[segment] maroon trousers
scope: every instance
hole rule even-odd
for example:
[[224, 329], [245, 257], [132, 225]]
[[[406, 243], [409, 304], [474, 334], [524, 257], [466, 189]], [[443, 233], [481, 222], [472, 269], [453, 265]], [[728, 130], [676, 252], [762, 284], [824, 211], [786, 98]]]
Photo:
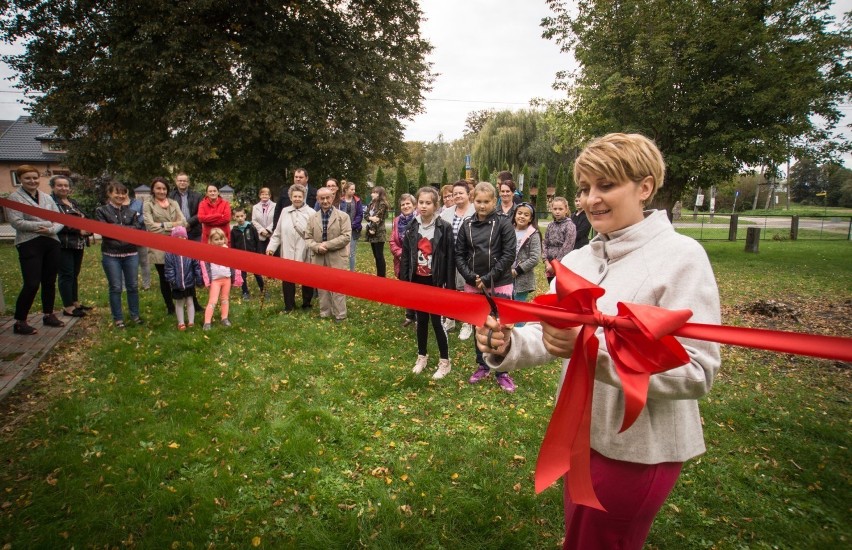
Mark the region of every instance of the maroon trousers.
[[590, 463], [592, 482], [599, 500], [607, 511], [601, 511], [571, 502], [566, 483], [564, 492], [566, 536], [563, 548], [567, 550], [615, 550], [642, 549], [654, 519], [674, 486], [681, 472], [682, 462], [672, 462], [650, 465], [626, 462], [608, 458], [592, 450]]

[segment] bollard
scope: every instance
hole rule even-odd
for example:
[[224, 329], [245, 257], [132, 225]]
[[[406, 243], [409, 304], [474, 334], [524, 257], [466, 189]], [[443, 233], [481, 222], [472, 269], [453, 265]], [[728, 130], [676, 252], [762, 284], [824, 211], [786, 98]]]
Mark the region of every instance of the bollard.
[[760, 228], [756, 227], [748, 227], [747, 230], [745, 250], [746, 252], [759, 253]]
[[799, 227], [799, 215], [793, 215], [791, 219], [791, 223], [790, 238], [792, 240], [797, 240]]
[[730, 217], [729, 226], [729, 231], [728, 240], [734, 242], [737, 240], [738, 215], [733, 213]]

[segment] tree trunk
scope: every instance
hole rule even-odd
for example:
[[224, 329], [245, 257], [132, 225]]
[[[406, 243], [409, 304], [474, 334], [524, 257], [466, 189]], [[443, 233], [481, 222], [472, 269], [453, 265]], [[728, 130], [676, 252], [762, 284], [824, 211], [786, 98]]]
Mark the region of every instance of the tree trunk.
[[766, 200], [765, 208], [763, 209], [767, 210], [770, 208], [775, 188], [774, 184], [770, 184], [769, 186], [768, 193]]

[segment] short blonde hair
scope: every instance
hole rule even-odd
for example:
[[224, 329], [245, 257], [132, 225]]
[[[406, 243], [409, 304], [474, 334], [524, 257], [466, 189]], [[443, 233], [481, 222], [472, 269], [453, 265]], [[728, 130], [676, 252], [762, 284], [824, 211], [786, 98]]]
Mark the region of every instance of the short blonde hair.
[[598, 175], [616, 182], [631, 181], [638, 183], [648, 176], [653, 178], [653, 189], [646, 202], [650, 201], [663, 184], [665, 175], [665, 163], [661, 153], [653, 141], [640, 134], [611, 133], [590, 142], [578, 156], [574, 164], [574, 178], [577, 183], [582, 172]]

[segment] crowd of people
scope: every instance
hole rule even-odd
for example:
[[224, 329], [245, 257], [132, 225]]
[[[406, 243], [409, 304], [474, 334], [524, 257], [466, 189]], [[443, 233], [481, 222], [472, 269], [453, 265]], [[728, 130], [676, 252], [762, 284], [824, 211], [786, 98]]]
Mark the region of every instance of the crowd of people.
[[[203, 197], [191, 188], [187, 174], [178, 174], [174, 191], [163, 177], [153, 180], [151, 200], [134, 205], [125, 186], [113, 181], [107, 189], [107, 202], [94, 213], [99, 221], [333, 268], [354, 270], [355, 246], [362, 233], [372, 249], [377, 277], [385, 277], [384, 242], [390, 242], [395, 276], [412, 283], [526, 301], [536, 291], [536, 268], [543, 263], [549, 283], [555, 274], [551, 262], [558, 262], [607, 291], [596, 303], [603, 314], [614, 315], [621, 300], [675, 310], [692, 308], [694, 323], [720, 323], [719, 293], [706, 253], [696, 242], [675, 232], [663, 211], [645, 209], [664, 181], [665, 165], [656, 144], [639, 134], [609, 134], [590, 143], [578, 156], [573, 171], [579, 190], [571, 213], [567, 197], [554, 197], [549, 205], [553, 218], [542, 236], [534, 206], [520, 199], [510, 173], [500, 173], [497, 184], [462, 180], [440, 188], [428, 186], [396, 198], [400, 213], [391, 220], [390, 238], [385, 224], [391, 208], [384, 188], [373, 187], [367, 206], [356, 196], [354, 184], [329, 178], [321, 188], [311, 187], [306, 169], [295, 170], [293, 184], [281, 190], [275, 203], [270, 188], [263, 188], [252, 210], [232, 209], [215, 185], [208, 185]], [[621, 432], [625, 396], [603, 330], [599, 329], [591, 418], [591, 474], [594, 490], [606, 511], [575, 503], [565, 483], [565, 548], [641, 548], [656, 516], [677, 481], [684, 461], [705, 452], [697, 400], [708, 392], [720, 365], [719, 344], [681, 338], [689, 363], [650, 378], [647, 404], [630, 429]], [[14, 333], [28, 336], [38, 331], [26, 321], [40, 287], [44, 327], [63, 326], [53, 309], [57, 274], [64, 316], [85, 316], [90, 307], [79, 302], [77, 280], [89, 234], [9, 209], [24, 283], [16, 304]], [[474, 335], [475, 367], [468, 380], [471, 385], [491, 377], [507, 392], [516, 390], [510, 372], [565, 358], [558, 396], [580, 328], [557, 328], [544, 322], [507, 325], [490, 316], [481, 327], [462, 326], [458, 337], [464, 341]], [[178, 331], [192, 327], [198, 306], [194, 289], [202, 285], [209, 288], [203, 328], [210, 329], [217, 304], [222, 325], [229, 326], [230, 287], [241, 286], [243, 298], [251, 298], [245, 274], [228, 267], [149, 249], [146, 254], [157, 271], [167, 312], [176, 314]], [[101, 249], [114, 325], [122, 329], [126, 322], [141, 323], [137, 282], [141, 247], [104, 236]], [[441, 379], [451, 372], [448, 335], [456, 321], [425, 312], [408, 310], [402, 326], [416, 325], [417, 354], [412, 371], [420, 375], [428, 366], [429, 326], [435, 334], [439, 357], [432, 379]], [[71, 181], [60, 176], [51, 179], [52, 196], [39, 191], [39, 172], [31, 166], [20, 166], [17, 173], [21, 185], [9, 199], [76, 216], [84, 215], [70, 195]], [[346, 297], [319, 289], [320, 317], [346, 320]], [[284, 313], [292, 313], [297, 305], [295, 284], [283, 282]], [[301, 307], [310, 310], [315, 289], [302, 286]], [[129, 318], [123, 315], [121, 297], [126, 291]], [[269, 283], [255, 276], [260, 293], [265, 293]]]
[[[554, 219], [542, 237], [533, 205], [521, 201], [510, 172], [500, 172], [498, 186], [464, 180], [441, 187], [428, 187], [397, 197], [398, 214], [386, 228], [391, 209], [384, 187], [372, 187], [367, 206], [356, 193], [354, 182], [327, 178], [323, 187], [312, 187], [306, 168], [295, 169], [292, 184], [280, 190], [277, 203], [269, 186], [260, 189], [257, 203], [248, 208], [233, 208], [213, 183], [206, 186], [203, 195], [194, 190], [186, 173], [177, 174], [173, 190], [167, 178], [157, 177], [150, 183], [151, 197], [143, 201], [130, 197], [128, 188], [116, 180], [107, 184], [106, 202], [93, 213], [96, 220], [154, 233], [335, 268], [354, 271], [357, 245], [362, 233], [373, 254], [376, 276], [386, 277], [385, 242], [389, 244], [396, 278], [466, 292], [490, 291], [502, 297], [526, 301], [535, 290], [537, 265], [563, 256], [575, 246], [576, 224], [588, 223], [580, 210], [568, 218], [567, 199], [556, 197], [552, 200]], [[212, 329], [212, 317], [218, 303], [222, 325], [230, 326], [228, 315], [231, 286], [240, 288], [242, 300], [251, 300], [250, 274], [169, 254], [104, 236], [101, 246], [101, 261], [108, 285], [111, 316], [115, 327], [144, 323], [139, 310], [139, 290], [150, 288], [150, 266], [156, 270], [166, 314], [176, 316], [178, 331], [194, 327], [195, 313], [204, 311], [204, 330]], [[57, 275], [64, 316], [83, 317], [92, 307], [79, 302], [77, 283], [90, 234], [10, 210], [25, 283], [17, 301], [15, 333], [34, 334], [38, 331], [26, 321], [37, 291], [42, 288], [43, 326], [64, 326], [52, 309]], [[17, 170], [21, 186], [10, 199], [42, 206], [75, 216], [86, 217], [72, 196], [72, 181], [64, 175], [51, 178], [52, 196], [38, 191], [39, 171], [33, 167], [22, 166]], [[301, 309], [310, 310], [315, 294], [320, 302], [320, 316], [346, 320], [345, 295], [301, 286]], [[419, 352], [414, 371], [420, 373], [425, 367], [427, 324], [436, 322], [433, 317], [407, 308], [401, 326], [416, 325]], [[447, 333], [455, 328], [455, 320], [438, 317], [438, 337], [441, 359], [435, 378], [443, 378], [450, 370]], [[285, 314], [296, 310], [296, 284], [284, 281], [282, 287]], [[477, 366], [469, 381], [474, 384], [491, 374], [477, 349]], [[495, 377], [502, 388], [514, 392], [514, 383], [507, 373]], [[200, 305], [194, 288], [204, 286], [209, 289], [206, 307]], [[267, 283], [261, 275], [253, 275], [259, 292], [267, 300]], [[465, 323], [458, 334], [461, 340], [469, 339], [474, 329]], [[430, 251], [415, 236], [429, 234]], [[121, 303], [126, 295], [127, 314]]]

